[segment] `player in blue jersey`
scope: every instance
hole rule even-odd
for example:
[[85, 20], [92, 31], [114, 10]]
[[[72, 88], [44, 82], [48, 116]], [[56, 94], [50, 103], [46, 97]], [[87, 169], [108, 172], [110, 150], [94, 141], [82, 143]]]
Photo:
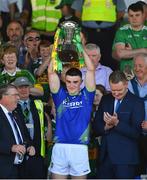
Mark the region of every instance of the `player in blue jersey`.
[[87, 174], [90, 172], [88, 154], [88, 149], [87, 145], [89, 141], [89, 125], [92, 109], [93, 102], [95, 93], [95, 69], [93, 64], [86, 53], [87, 52], [83, 52], [86, 67], [87, 65], [87, 72], [85, 78], [85, 87], [80, 91], [80, 86], [82, 82], [82, 75], [80, 69], [72, 68], [67, 71], [65, 77], [66, 89], [60, 84], [60, 80], [58, 76], [54, 70], [53, 72], [52, 60], [48, 69], [49, 82], [50, 88], [55, 105], [56, 109], [56, 123], [55, 140], [55, 144], [53, 148], [52, 155], [51, 163], [49, 169], [51, 171], [53, 179], [62, 179], [67, 178], [68, 175], [71, 175], [72, 178], [80, 178], [85, 179]]

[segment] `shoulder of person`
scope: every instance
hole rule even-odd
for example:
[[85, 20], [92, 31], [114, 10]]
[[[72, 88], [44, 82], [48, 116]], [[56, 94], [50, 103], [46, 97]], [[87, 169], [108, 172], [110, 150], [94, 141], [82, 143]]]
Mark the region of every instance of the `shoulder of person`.
[[147, 30], [147, 25], [144, 25], [143, 30]]
[[112, 73], [112, 69], [111, 68], [107, 66], [101, 65], [102, 68], [107, 71], [111, 71]]
[[114, 97], [112, 95], [111, 91], [110, 93], [103, 95], [101, 101], [106, 101], [104, 102], [111, 101]]
[[135, 100], [133, 101], [143, 102], [144, 103], [142, 98], [139, 97], [134, 94], [129, 90], [128, 91], [128, 96], [133, 100], [131, 101]]
[[117, 30], [120, 30], [121, 31], [130, 29], [130, 24], [126, 24], [122, 26]]

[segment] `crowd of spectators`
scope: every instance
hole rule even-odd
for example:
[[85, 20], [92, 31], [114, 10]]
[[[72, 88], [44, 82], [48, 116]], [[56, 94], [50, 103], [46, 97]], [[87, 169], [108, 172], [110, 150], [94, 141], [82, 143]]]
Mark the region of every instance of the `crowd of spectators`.
[[[0, 178], [67, 178], [69, 174], [73, 178], [105, 178], [109, 179], [114, 178], [134, 178], [142, 174], [147, 174], [147, 63], [147, 3], [144, 1], [133, 1], [129, 2], [124, 0], [106, 0], [100, 1], [90, 0], [0, 0], [0, 115], [0, 166], [4, 164], [2, 173], [0, 170]], [[76, 68], [72, 63], [64, 63], [61, 71], [55, 71], [53, 65], [53, 52], [56, 32], [60, 27], [61, 29], [64, 21], [74, 22], [80, 30], [80, 39], [85, 66]], [[8, 132], [10, 137], [15, 136], [7, 142], [7, 131], [6, 127], [9, 128]], [[19, 155], [24, 156], [19, 163]], [[120, 103], [118, 110], [116, 110], [117, 102]], [[21, 144], [17, 135], [21, 137]], [[17, 122], [13, 126], [13, 120]], [[11, 113], [15, 117], [10, 116]], [[4, 121], [8, 121], [6, 125]], [[91, 156], [91, 152], [95, 154]], [[9, 161], [8, 165], [5, 161]]]

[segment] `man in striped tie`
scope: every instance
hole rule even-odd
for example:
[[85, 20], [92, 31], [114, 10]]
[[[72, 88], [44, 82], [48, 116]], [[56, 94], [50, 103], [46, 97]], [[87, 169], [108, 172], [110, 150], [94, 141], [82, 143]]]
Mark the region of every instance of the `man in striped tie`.
[[[22, 157], [27, 153], [32, 156], [35, 154], [35, 150], [33, 146], [29, 146], [24, 146], [24, 142], [25, 142], [29, 145], [29, 142], [25, 133], [23, 124], [21, 122], [19, 116], [13, 114], [14, 109], [18, 106], [17, 105], [19, 99], [19, 95], [17, 90], [15, 86], [11, 85], [2, 85], [4, 86], [0, 86], [0, 179], [11, 179], [24, 178], [22, 170], [23, 166], [23, 159]], [[21, 156], [21, 160], [20, 162], [20, 158]]]

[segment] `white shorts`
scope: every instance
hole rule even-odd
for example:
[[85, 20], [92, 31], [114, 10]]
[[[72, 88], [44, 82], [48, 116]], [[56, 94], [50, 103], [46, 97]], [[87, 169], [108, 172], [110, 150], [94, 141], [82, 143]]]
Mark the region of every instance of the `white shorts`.
[[65, 175], [78, 176], [82, 176], [87, 174], [90, 173], [89, 159], [88, 156], [88, 149], [87, 145], [73, 144], [68, 144], [56, 143], [53, 148], [52, 153], [51, 161], [50, 165], [49, 170], [50, 171], [55, 174]]

